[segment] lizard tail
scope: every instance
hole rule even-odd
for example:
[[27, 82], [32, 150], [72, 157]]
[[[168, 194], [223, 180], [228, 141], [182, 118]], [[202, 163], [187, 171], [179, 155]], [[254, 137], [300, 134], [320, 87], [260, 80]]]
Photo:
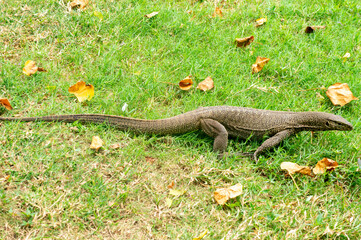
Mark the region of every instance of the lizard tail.
[[55, 115], [39, 117], [0, 117], [0, 121], [14, 121], [33, 122], [37, 121], [46, 122], [66, 122], [71, 123], [77, 121], [83, 123], [102, 123], [109, 124], [118, 128], [122, 130], [128, 130], [141, 133], [158, 134], [162, 135], [169, 134], [179, 134], [188, 132], [196, 130], [200, 128], [199, 120], [195, 114], [189, 114], [190, 112], [173, 117], [164, 119], [152, 120], [147, 120], [117, 116], [111, 115], [89, 114], [61, 115]]

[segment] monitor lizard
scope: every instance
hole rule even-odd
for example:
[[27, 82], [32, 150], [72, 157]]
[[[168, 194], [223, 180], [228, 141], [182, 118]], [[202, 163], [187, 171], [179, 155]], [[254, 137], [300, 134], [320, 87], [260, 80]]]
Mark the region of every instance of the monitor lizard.
[[265, 137], [269, 137], [250, 155], [257, 163], [258, 155], [265, 150], [275, 146], [285, 139], [301, 131], [324, 131], [333, 130], [348, 131], [353, 129], [352, 124], [340, 116], [328, 113], [320, 112], [299, 112], [277, 111], [265, 110], [241, 107], [225, 106], [214, 106], [212, 107], [204, 107], [169, 118], [154, 120], [145, 120], [111, 115], [89, 114], [61, 115], [57, 115], [38, 117], [0, 117], [0, 121], [22, 121], [73, 122], [78, 121], [82, 123], [107, 123], [116, 127], [122, 130], [128, 130], [140, 133], [156, 134], [163, 135], [180, 134], [201, 129], [208, 135], [214, 139], [213, 151], [218, 152], [218, 157], [222, 158], [226, 150], [229, 136], [238, 137], [245, 139], [256, 139], [261, 140]]

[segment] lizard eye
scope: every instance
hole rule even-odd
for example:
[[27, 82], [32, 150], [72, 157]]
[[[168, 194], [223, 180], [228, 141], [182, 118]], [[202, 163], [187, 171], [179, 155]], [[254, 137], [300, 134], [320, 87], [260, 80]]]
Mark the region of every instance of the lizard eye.
[[328, 128], [330, 125], [330, 124], [327, 120], [325, 124]]

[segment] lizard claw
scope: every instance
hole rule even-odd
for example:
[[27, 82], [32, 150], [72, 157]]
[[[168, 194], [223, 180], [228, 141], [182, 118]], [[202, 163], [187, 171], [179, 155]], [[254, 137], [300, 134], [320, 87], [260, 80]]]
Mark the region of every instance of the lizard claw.
[[[253, 160], [254, 160], [256, 164], [258, 163], [258, 159], [257, 155], [259, 155], [255, 152], [244, 152], [246, 153], [240, 152], [235, 153], [236, 156], [240, 156], [249, 157]], [[225, 159], [232, 154], [228, 152], [224, 152], [222, 153], [218, 153], [218, 159]]]
[[238, 153], [237, 155], [248, 157], [250, 157], [253, 161], [254, 159], [255, 163], [258, 163], [258, 159], [257, 154], [256, 152], [247, 152], [243, 153]]

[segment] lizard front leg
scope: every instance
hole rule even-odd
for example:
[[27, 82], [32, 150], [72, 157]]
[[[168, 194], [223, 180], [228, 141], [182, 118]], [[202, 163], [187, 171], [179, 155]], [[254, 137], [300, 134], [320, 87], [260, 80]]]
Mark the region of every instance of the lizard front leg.
[[275, 146], [281, 142], [285, 139], [294, 134], [296, 132], [292, 129], [289, 129], [279, 132], [262, 143], [253, 154], [253, 158], [257, 164], [258, 161], [258, 154], [270, 148]]
[[200, 121], [201, 125], [201, 129], [209, 136], [213, 138], [214, 138], [213, 150], [214, 152], [218, 152], [218, 157], [219, 159], [223, 158], [223, 155], [226, 150], [228, 142], [228, 133], [225, 127], [220, 123], [219, 122], [212, 119], [201, 119]]

